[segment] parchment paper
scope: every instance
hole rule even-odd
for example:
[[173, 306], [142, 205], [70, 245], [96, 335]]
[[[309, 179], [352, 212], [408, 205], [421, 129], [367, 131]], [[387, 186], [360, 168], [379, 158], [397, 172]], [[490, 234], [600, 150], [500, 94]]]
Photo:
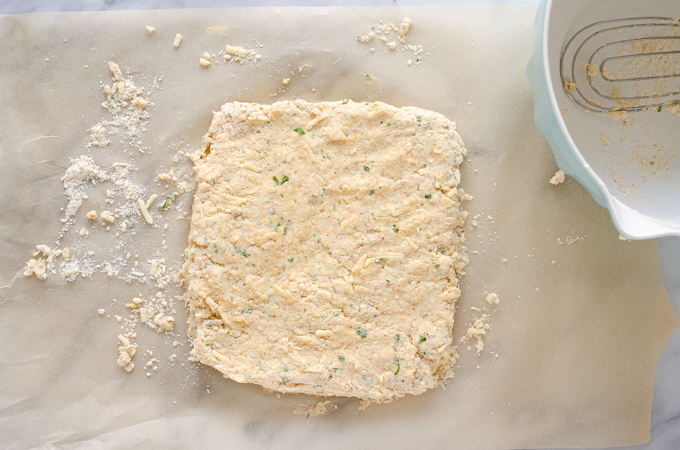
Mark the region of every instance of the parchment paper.
[[[408, 8], [287, 8], [36, 14], [0, 17], [0, 253], [5, 258], [0, 270], [0, 412], [0, 445], [4, 448], [57, 447], [100, 448], [192, 448], [202, 445], [220, 448], [464, 448], [495, 449], [566, 446], [612, 446], [644, 442], [649, 436], [654, 366], [664, 344], [678, 324], [663, 287], [655, 242], [622, 242], [607, 215], [573, 179], [555, 188], [546, 183], [556, 169], [549, 147], [532, 123], [532, 98], [523, 71], [532, 46], [534, 7], [488, 5]], [[469, 153], [462, 171], [464, 189], [473, 195], [467, 229], [470, 263], [456, 317], [455, 334], [462, 337], [473, 318], [489, 312], [492, 324], [481, 358], [462, 344], [455, 377], [446, 388], [359, 411], [356, 399], [334, 399], [327, 414], [309, 419], [291, 413], [295, 406], [320, 400], [304, 396], [277, 395], [221, 378], [216, 371], [188, 362], [184, 306], [176, 302], [177, 331], [169, 337], [139, 326], [137, 368], [129, 375], [116, 365], [119, 328], [113, 314], [128, 315], [123, 304], [150, 286], [110, 278], [100, 272], [70, 284], [54, 276], [44, 282], [22, 277], [23, 267], [37, 244], [54, 244], [66, 204], [60, 179], [71, 158], [89, 153], [104, 168], [118, 161], [132, 161], [140, 168], [134, 175], [153, 194], [172, 189], [155, 178], [160, 170], [182, 165], [171, 161], [178, 149], [194, 150], [210, 124], [211, 113], [227, 100], [266, 102], [298, 98], [314, 101], [345, 99], [417, 106], [437, 110], [456, 122]], [[150, 86], [154, 78], [163, 76], [143, 141], [152, 150], [127, 157], [118, 141], [102, 150], [87, 150], [87, 129], [108, 116], [99, 105], [104, 99], [99, 82], [109, 82], [108, 59], [134, 74], [138, 86]], [[113, 250], [111, 235], [94, 227], [88, 242], [97, 262], [131, 250], [142, 263], [158, 254], [179, 265], [189, 221], [169, 221], [168, 231], [139, 223], [133, 249]], [[378, 41], [362, 45], [355, 40], [379, 21], [399, 23], [405, 15], [414, 21], [408, 43], [423, 45], [422, 65], [404, 65], [412, 56], [401, 50], [390, 52]], [[256, 49], [263, 56], [259, 64], [199, 66], [198, 59], [205, 52], [216, 53], [227, 44]], [[93, 189], [64, 245], [79, 241], [75, 230], [89, 225], [84, 215], [92, 206], [102, 210], [103, 197]], [[496, 292], [502, 301], [496, 309], [484, 304], [485, 291]], [[158, 372], [145, 367], [147, 349], [160, 361]], [[180, 198], [180, 211], [189, 210], [190, 193]], [[171, 45], [176, 32], [185, 36], [178, 50]], [[156, 33], [147, 36], [145, 25], [155, 25]], [[282, 89], [283, 78], [292, 78], [289, 87]], [[208, 27], [229, 27], [209, 34]], [[311, 64], [302, 77], [298, 67]]]

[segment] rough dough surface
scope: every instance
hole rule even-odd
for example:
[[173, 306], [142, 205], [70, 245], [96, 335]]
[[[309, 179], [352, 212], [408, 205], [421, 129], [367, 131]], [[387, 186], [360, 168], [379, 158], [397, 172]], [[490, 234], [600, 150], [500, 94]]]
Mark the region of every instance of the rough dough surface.
[[186, 262], [182, 271], [190, 314], [189, 333], [193, 341], [192, 357], [240, 383], [255, 383], [273, 391], [330, 396], [350, 396], [373, 401], [385, 401], [408, 394], [419, 394], [452, 376], [451, 367], [457, 357], [452, 337], [455, 303], [460, 294], [458, 283], [467, 262], [462, 229], [467, 213], [462, 211], [459, 167], [466, 153], [454, 123], [438, 113], [413, 107], [398, 108], [381, 103], [328, 102], [315, 104], [299, 100], [270, 105], [227, 103], [216, 113], [200, 150], [192, 156], [197, 183]]

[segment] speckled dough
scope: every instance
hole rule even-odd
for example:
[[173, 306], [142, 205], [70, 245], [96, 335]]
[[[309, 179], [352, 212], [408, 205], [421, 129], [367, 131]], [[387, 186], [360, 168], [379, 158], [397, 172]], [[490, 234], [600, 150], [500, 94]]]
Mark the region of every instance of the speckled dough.
[[384, 401], [433, 388], [452, 375], [451, 367], [457, 356], [451, 335], [455, 303], [460, 294], [458, 283], [467, 262], [462, 228], [467, 214], [462, 210], [459, 166], [466, 154], [454, 123], [437, 113], [413, 107], [398, 108], [381, 103], [328, 102], [315, 104], [300, 100], [269, 105], [229, 103], [216, 112], [201, 149], [193, 155], [197, 182], [186, 263], [182, 271], [187, 291], [193, 357], [238, 382], [255, 383], [274, 391], [329, 396], [350, 396], [373, 401]]

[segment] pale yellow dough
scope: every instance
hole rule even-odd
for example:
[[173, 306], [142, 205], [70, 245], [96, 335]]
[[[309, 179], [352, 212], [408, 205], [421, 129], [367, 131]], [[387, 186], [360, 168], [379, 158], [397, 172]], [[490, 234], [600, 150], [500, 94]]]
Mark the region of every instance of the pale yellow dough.
[[467, 262], [462, 228], [467, 214], [460, 207], [465, 194], [458, 187], [465, 150], [453, 123], [441, 114], [413, 107], [398, 108], [381, 103], [330, 102], [317, 104], [299, 100], [268, 105], [229, 103], [216, 112], [201, 149], [193, 157], [197, 182], [186, 263], [183, 270], [194, 359], [214, 367], [236, 382], [255, 383], [273, 391], [330, 396], [349, 396], [374, 401], [384, 401], [433, 388], [452, 375], [451, 367], [457, 357], [452, 337], [455, 303], [460, 294], [458, 283]]

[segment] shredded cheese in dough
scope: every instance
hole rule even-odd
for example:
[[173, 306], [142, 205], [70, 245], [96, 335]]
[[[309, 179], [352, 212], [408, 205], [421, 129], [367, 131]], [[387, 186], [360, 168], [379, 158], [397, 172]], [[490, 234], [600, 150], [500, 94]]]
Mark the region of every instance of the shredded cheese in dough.
[[138, 200], [139, 207], [143, 217], [148, 224], [153, 224], [153, 220], [148, 211], [149, 208], [157, 198], [157, 194], [153, 194], [146, 203], [143, 200], [139, 199]]

